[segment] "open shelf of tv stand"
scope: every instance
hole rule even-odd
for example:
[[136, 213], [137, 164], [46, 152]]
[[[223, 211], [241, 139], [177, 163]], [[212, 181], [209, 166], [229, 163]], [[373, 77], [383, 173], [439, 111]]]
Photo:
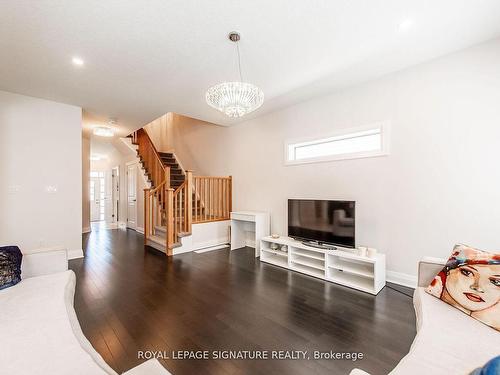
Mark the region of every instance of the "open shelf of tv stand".
[[308, 275], [376, 295], [385, 285], [385, 255], [378, 253], [375, 258], [362, 257], [354, 253], [354, 249], [342, 249], [330, 250], [312, 247], [287, 237], [273, 238], [269, 236], [261, 239], [261, 261]]

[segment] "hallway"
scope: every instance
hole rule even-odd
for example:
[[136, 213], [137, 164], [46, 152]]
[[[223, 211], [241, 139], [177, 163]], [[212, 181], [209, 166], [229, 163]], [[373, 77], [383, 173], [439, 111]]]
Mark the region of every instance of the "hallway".
[[415, 334], [415, 320], [411, 298], [395, 290], [384, 288], [377, 297], [262, 263], [253, 257], [253, 249], [246, 248], [231, 252], [225, 249], [199, 254], [189, 253], [168, 259], [162, 254], [154, 250], [144, 251], [143, 236], [132, 230], [95, 228], [92, 233], [84, 235], [85, 259], [71, 260], [70, 267], [77, 275], [75, 307], [83, 331], [94, 347], [115, 370], [122, 372], [142, 362], [138, 357], [138, 351], [155, 350], [166, 351], [169, 356], [173, 350], [295, 350], [308, 351], [312, 358], [313, 350], [364, 353], [364, 359], [357, 362], [346, 360], [181, 360], [169, 359], [161, 362], [173, 375], [208, 374], [346, 374], [354, 367], [360, 367], [375, 374], [388, 373], [408, 351]]

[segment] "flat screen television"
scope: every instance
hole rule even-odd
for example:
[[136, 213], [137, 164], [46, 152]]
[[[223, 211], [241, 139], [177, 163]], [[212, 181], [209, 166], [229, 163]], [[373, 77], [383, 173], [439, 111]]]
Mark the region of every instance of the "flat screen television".
[[298, 240], [308, 241], [323, 244], [335, 245], [348, 248], [355, 248], [355, 201], [323, 200], [299, 199], [288, 199], [288, 236]]

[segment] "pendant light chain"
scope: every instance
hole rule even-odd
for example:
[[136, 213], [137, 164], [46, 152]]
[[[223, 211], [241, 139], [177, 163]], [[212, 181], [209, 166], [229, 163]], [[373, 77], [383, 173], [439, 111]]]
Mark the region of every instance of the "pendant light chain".
[[238, 60], [238, 64], [239, 72], [240, 82], [243, 82], [242, 72], [241, 65], [241, 61], [239, 45], [239, 41], [238, 41], [235, 43], [236, 45]]

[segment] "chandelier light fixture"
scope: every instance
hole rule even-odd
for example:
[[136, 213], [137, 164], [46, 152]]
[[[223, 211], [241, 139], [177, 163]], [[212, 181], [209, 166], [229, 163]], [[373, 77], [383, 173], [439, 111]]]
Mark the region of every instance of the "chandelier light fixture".
[[97, 136], [106, 137], [113, 137], [115, 133], [115, 131], [114, 127], [116, 123], [115, 119], [110, 118], [108, 121], [108, 126], [106, 126], [100, 125], [93, 128], [93, 134]]
[[97, 136], [108, 137], [113, 137], [114, 135], [114, 131], [112, 128], [105, 126], [98, 126], [93, 128], [93, 134]]
[[264, 94], [260, 88], [250, 83], [244, 82], [241, 69], [241, 62], [238, 42], [242, 38], [238, 32], [231, 32], [228, 36], [230, 41], [235, 42], [238, 59], [238, 66], [240, 81], [227, 82], [223, 82], [209, 88], [206, 93], [206, 100], [208, 105], [224, 113], [231, 118], [238, 118], [257, 109], [263, 104], [264, 98]]

